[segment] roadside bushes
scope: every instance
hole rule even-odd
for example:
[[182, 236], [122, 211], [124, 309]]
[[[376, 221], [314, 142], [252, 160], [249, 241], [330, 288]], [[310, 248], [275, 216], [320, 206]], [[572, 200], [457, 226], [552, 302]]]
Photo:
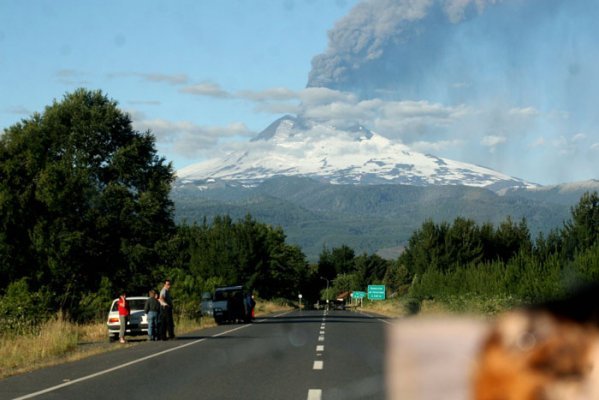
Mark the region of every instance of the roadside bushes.
[[9, 284], [4, 295], [0, 297], [0, 334], [5, 335], [19, 335], [38, 331], [40, 324], [47, 320], [53, 314], [50, 309], [51, 299], [49, 292], [39, 291], [31, 292], [26, 277]]

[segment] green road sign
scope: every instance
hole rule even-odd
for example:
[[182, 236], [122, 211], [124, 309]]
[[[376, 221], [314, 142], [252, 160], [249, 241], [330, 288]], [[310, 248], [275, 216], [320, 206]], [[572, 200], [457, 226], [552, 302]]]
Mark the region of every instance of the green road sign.
[[351, 296], [355, 299], [362, 299], [366, 297], [366, 292], [360, 291], [354, 291]]
[[384, 300], [385, 298], [385, 286], [383, 285], [368, 285], [368, 299], [371, 300]]

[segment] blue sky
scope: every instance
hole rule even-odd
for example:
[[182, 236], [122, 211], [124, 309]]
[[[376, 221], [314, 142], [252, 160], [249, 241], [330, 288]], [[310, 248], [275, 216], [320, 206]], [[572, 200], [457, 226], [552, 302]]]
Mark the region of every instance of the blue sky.
[[101, 89], [132, 116], [136, 129], [149, 129], [156, 135], [158, 151], [178, 169], [239, 146], [286, 113], [343, 123], [359, 122], [382, 135], [401, 141], [419, 151], [483, 165], [542, 185], [599, 178], [599, 113], [595, 111], [599, 89], [598, 6], [594, 0], [413, 0], [350, 0], [88, 1], [1, 1], [0, 10], [0, 128], [6, 128], [76, 88]]

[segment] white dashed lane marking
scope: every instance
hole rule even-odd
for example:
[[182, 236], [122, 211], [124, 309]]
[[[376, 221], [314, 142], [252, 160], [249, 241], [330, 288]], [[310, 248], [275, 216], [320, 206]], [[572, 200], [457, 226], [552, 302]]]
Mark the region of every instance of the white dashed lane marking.
[[[322, 396], [322, 389], [309, 389], [308, 394], [307, 400], [321, 400]], [[318, 341], [320, 342], [324, 342], [325, 336], [325, 331], [326, 311], [322, 320], [319, 332]], [[313, 370], [323, 370], [324, 366], [324, 362], [321, 360], [316, 360], [313, 364]], [[324, 345], [316, 345], [316, 356], [321, 358], [324, 351]]]

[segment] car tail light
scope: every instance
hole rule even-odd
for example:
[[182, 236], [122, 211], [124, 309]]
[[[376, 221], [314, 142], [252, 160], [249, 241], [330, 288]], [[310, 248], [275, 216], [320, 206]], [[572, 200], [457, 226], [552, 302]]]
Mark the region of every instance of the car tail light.
[[119, 318], [109, 318], [108, 322], [111, 323], [117, 323], [119, 322]]

